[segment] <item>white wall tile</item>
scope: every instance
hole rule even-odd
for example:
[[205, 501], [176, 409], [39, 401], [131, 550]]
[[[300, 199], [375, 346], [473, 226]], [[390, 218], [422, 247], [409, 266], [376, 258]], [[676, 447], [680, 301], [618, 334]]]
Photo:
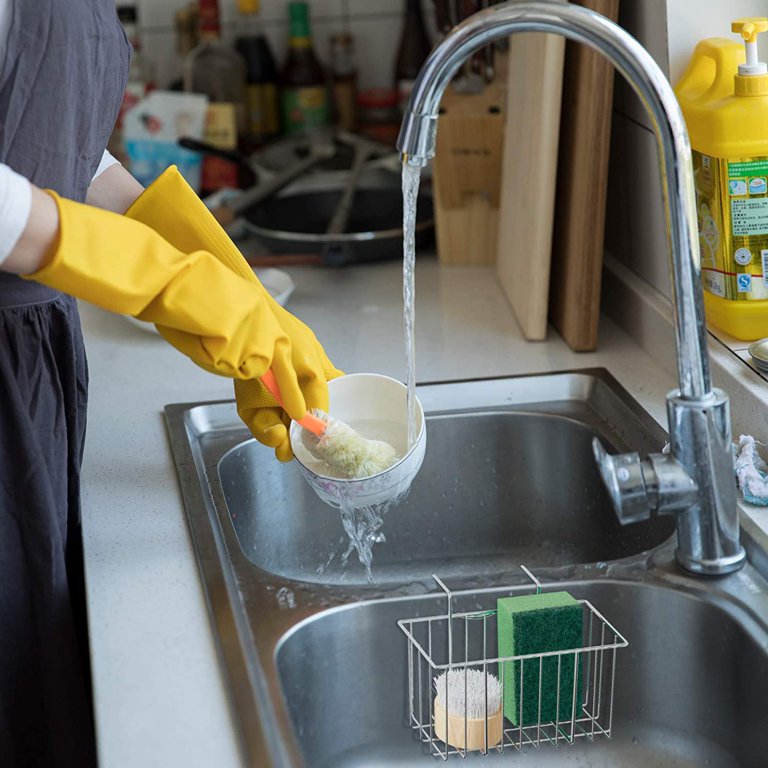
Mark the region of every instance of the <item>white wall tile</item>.
[[166, 28], [172, 31], [174, 14], [177, 10], [187, 4], [186, 0], [137, 0], [137, 9], [139, 22], [142, 28]]
[[181, 63], [177, 55], [174, 33], [166, 29], [155, 28], [144, 31], [141, 37], [141, 53], [151, 63], [156, 86], [162, 89], [167, 88], [171, 82], [181, 75]]
[[392, 87], [394, 82], [394, 72], [397, 46], [403, 21], [397, 16], [372, 19], [356, 18], [352, 21], [351, 29], [355, 42], [358, 67], [358, 88], [385, 87]]

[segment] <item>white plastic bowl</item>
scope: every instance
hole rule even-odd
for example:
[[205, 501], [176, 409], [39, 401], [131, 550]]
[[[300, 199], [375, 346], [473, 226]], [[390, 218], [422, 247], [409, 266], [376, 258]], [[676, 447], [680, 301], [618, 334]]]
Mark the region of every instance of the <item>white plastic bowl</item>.
[[[417, 439], [409, 451], [384, 472], [362, 479], [341, 479], [322, 474], [318, 468], [319, 464], [303, 445], [301, 438], [302, 427], [293, 422], [290, 429], [291, 444], [302, 474], [322, 500], [334, 507], [346, 506], [356, 508], [394, 502], [405, 496], [421, 466], [426, 448], [426, 433], [423, 409], [417, 397]], [[359, 373], [340, 377], [328, 382], [330, 401], [329, 414], [357, 429], [367, 438], [387, 440], [401, 452], [407, 446], [407, 389], [403, 383], [381, 374]], [[387, 432], [368, 434], [363, 423], [387, 421]]]

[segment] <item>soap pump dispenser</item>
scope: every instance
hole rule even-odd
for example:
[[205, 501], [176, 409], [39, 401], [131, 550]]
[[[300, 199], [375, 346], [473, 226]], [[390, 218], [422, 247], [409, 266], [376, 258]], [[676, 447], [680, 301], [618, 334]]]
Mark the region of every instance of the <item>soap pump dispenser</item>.
[[759, 34], [768, 30], [768, 18], [740, 18], [732, 23], [732, 31], [742, 36], [743, 45], [731, 39], [717, 38], [703, 40], [697, 45], [690, 63], [675, 90], [687, 123], [693, 154], [704, 300], [708, 324], [743, 340], [754, 340], [768, 336], [768, 65], [758, 59], [757, 40]]

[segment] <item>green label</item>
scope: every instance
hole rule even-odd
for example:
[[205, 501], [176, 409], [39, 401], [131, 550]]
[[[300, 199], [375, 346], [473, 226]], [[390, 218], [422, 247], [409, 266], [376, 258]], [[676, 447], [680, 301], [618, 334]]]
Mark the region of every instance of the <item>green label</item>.
[[324, 86], [313, 86], [311, 87], [287, 88], [282, 92], [281, 101], [284, 132], [289, 133], [297, 133], [330, 125], [330, 107], [328, 93]]
[[752, 160], [754, 161], [736, 162], [728, 162], [728, 173], [730, 179], [738, 176], [746, 176], [763, 175], [768, 174], [768, 160]]

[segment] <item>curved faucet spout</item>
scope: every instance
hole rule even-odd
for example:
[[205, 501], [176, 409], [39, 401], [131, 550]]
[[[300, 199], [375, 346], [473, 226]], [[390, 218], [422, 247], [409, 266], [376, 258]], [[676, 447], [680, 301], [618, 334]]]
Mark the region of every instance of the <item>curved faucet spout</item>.
[[635, 90], [650, 116], [657, 139], [666, 210], [667, 233], [671, 265], [679, 389], [667, 396], [672, 452], [688, 473], [699, 490], [699, 499], [686, 511], [676, 510], [678, 525], [678, 560], [691, 571], [713, 574], [731, 572], [742, 565], [745, 554], [739, 542], [738, 515], [731, 452], [730, 418], [727, 394], [712, 389], [704, 317], [695, 195], [691, 150], [684, 118], [668, 80], [647, 51], [621, 27], [602, 16], [581, 6], [547, 0], [535, 2], [508, 2], [480, 12], [463, 21], [432, 51], [417, 78], [397, 141], [404, 164], [425, 166], [435, 153], [439, 102], [444, 91], [463, 62], [484, 45], [519, 32], [550, 32], [589, 45], [607, 57]]
[[444, 91], [463, 62], [476, 51], [492, 41], [520, 32], [551, 32], [587, 44], [604, 54], [625, 77], [638, 95], [650, 115], [658, 142], [667, 207], [669, 246], [674, 257], [672, 267], [677, 336], [679, 382], [681, 396], [698, 400], [707, 399], [712, 390], [706, 342], [700, 268], [696, 209], [690, 146], [683, 116], [669, 82], [649, 53], [625, 30], [604, 17], [580, 6], [543, 0], [539, 2], [510, 2], [476, 13], [457, 26], [431, 53], [417, 78], [396, 144], [406, 163], [424, 166], [435, 155], [439, 103]]

